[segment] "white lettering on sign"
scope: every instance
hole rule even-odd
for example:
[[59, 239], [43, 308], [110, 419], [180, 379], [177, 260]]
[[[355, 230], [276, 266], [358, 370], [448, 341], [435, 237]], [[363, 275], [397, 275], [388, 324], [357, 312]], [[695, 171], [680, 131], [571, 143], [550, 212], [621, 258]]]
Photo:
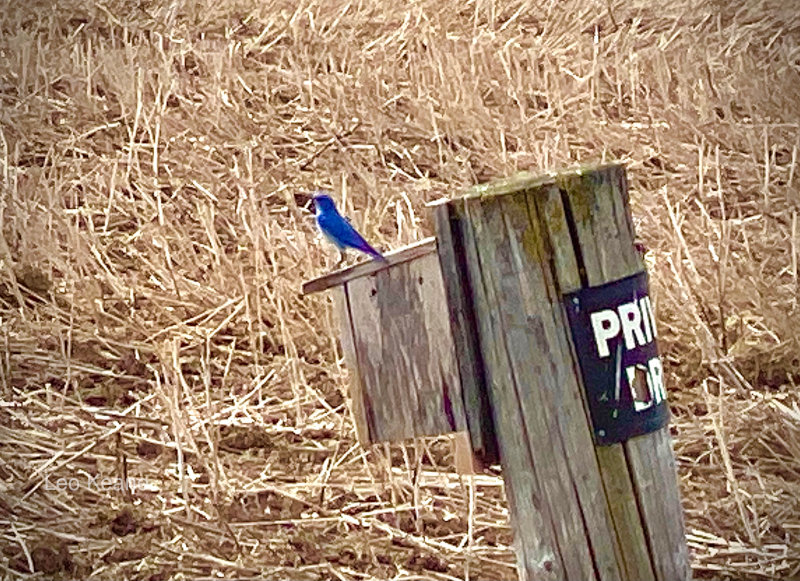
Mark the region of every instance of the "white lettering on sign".
[[620, 323], [619, 318], [613, 310], [607, 309], [590, 314], [590, 318], [594, 335], [595, 342], [597, 347], [600, 358], [608, 357], [610, 353], [608, 342], [611, 338], [617, 336], [620, 331]]
[[[631, 392], [635, 411], [639, 412], [650, 408], [651, 406], [659, 404], [666, 399], [666, 393], [663, 381], [663, 375], [661, 362], [658, 357], [653, 357], [648, 361], [646, 366], [642, 364], [637, 364], [629, 366], [625, 370]], [[645, 385], [641, 385], [637, 380], [637, 370], [644, 372], [645, 381]], [[646, 387], [647, 393], [643, 394], [637, 391], [637, 387]]]
[[663, 370], [660, 358], [656, 357], [648, 360], [649, 373], [649, 377], [651, 381], [652, 389], [657, 404], [666, 399], [666, 392], [663, 380]]
[[610, 357], [609, 341], [622, 333], [626, 350], [631, 350], [649, 343], [656, 337], [655, 322], [650, 304], [649, 297], [645, 296], [639, 299], [619, 305], [616, 309], [605, 309], [591, 313], [590, 318], [595, 342], [598, 353], [601, 358]]
[[626, 349], [631, 350], [635, 349], [636, 345], [642, 345], [646, 344], [645, 337], [642, 327], [642, 316], [639, 305], [635, 302], [619, 305], [618, 310], [625, 342]]
[[647, 313], [647, 315], [642, 317], [645, 335], [648, 343], [652, 340], [655, 335], [655, 325], [652, 316], [652, 311], [650, 305], [649, 296], [645, 296], [638, 300], [641, 313]]

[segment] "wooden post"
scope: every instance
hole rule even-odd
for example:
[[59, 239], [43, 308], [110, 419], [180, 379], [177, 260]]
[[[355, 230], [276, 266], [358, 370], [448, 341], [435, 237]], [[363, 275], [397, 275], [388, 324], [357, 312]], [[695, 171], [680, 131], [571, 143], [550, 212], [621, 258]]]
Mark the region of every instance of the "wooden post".
[[[610, 283], [645, 270], [635, 246], [624, 169], [619, 166], [604, 166], [537, 178], [527, 175], [472, 189], [465, 197], [447, 201], [436, 208], [440, 267], [447, 292], [451, 323], [461, 336], [472, 326], [478, 339], [454, 335], [472, 441], [480, 447], [481, 435], [471, 428], [487, 424], [471, 416], [470, 400], [480, 414], [491, 409], [512, 517], [521, 580], [685, 580], [691, 577], [673, 454], [667, 426], [616, 444], [599, 445], [586, 392], [594, 378], [584, 378], [563, 299], [565, 294]], [[470, 365], [483, 379], [472, 386], [463, 380]]]

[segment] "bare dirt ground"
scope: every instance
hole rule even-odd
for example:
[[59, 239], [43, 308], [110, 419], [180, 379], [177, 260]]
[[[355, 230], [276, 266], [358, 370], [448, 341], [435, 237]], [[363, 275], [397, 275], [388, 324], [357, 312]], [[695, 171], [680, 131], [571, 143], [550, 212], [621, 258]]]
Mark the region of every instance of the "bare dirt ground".
[[791, 579], [800, 575], [800, 406], [796, 384], [800, 367], [798, 283], [800, 11], [781, 0], [495, 2], [300, 0], [6, 2], [0, 11], [0, 445], [0, 565], [5, 577], [160, 579], [208, 576], [322, 579], [513, 579], [515, 572], [501, 479], [487, 474], [471, 484], [454, 473], [447, 440], [360, 449], [346, 407], [347, 382], [328, 296], [300, 297], [300, 283], [332, 267], [336, 254], [315, 236], [305, 194], [315, 187], [332, 188], [363, 232], [385, 250], [433, 234], [426, 202], [496, 177], [605, 160], [627, 163], [637, 230], [648, 249], [689, 540], [698, 579]]

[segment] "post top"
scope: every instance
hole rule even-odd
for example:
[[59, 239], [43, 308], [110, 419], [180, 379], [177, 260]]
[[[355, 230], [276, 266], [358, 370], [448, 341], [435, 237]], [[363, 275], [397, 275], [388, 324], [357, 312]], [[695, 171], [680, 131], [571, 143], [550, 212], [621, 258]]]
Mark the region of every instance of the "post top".
[[564, 170], [545, 172], [541, 174], [534, 174], [528, 171], [523, 171], [509, 177], [475, 185], [467, 189], [462, 195], [452, 198], [444, 198], [427, 203], [427, 206], [435, 206], [445, 204], [454, 200], [460, 200], [491, 197], [510, 194], [541, 186], [554, 185], [563, 179], [588, 173], [602, 171], [611, 167], [620, 167], [622, 163], [609, 163], [605, 164], [586, 164]]
[[302, 288], [302, 294], [307, 295], [329, 289], [335, 286], [342, 285], [351, 280], [364, 276], [370, 275], [390, 266], [406, 262], [436, 251], [436, 237], [430, 237], [400, 248], [384, 253], [386, 263], [377, 262], [373, 260], [363, 262], [331, 272], [303, 283]]

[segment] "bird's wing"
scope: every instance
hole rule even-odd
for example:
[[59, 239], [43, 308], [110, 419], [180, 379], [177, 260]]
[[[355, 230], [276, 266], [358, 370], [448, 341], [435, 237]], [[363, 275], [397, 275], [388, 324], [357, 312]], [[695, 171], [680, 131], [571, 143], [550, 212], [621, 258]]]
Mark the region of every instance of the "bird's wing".
[[343, 246], [355, 248], [361, 250], [369, 246], [365, 240], [345, 218], [340, 215], [334, 215], [326, 214], [319, 217], [318, 221], [320, 229], [337, 243]]
[[355, 229], [346, 218], [337, 212], [327, 212], [317, 216], [317, 222], [322, 232], [341, 250], [348, 247], [356, 249], [365, 253], [378, 260], [385, 261], [385, 258], [364, 239]]

